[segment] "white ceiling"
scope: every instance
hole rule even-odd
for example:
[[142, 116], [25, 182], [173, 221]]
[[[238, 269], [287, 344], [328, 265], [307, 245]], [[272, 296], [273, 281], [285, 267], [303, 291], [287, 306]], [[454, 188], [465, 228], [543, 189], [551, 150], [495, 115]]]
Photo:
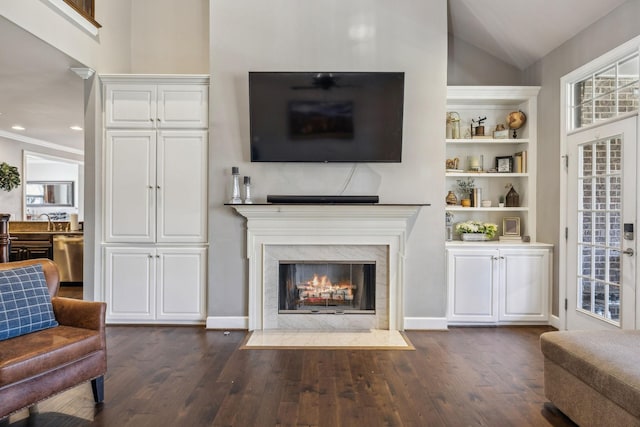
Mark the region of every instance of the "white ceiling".
[[[74, 151], [83, 149], [83, 132], [71, 131], [70, 126], [83, 124], [83, 80], [69, 69], [84, 66], [76, 61], [0, 16], [0, 136], [13, 136], [17, 139], [62, 145]], [[449, 30], [454, 36], [483, 50], [521, 69], [526, 68], [627, 0], [449, 0]], [[17, 123], [25, 127], [26, 131], [17, 131], [10, 128]]]
[[448, 0], [449, 12], [449, 32], [458, 38], [483, 50], [522, 70], [528, 67], [628, 0]]
[[[4, 18], [0, 17], [0, 136], [46, 144], [56, 144], [76, 150], [83, 150], [84, 142], [83, 132], [71, 130], [69, 126], [76, 125], [83, 126], [83, 80], [70, 69], [74, 67], [84, 67], [80, 63], [15, 25]], [[15, 125], [20, 125], [26, 128], [23, 132], [11, 128]]]

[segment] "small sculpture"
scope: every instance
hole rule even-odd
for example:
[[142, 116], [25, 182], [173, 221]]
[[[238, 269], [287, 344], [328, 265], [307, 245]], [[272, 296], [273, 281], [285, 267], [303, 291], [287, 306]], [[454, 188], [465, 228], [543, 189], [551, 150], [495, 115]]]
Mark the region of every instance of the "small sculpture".
[[[480, 117], [476, 120], [472, 119], [471, 122], [471, 132], [472, 136], [484, 136], [484, 127], [483, 122], [487, 119], [486, 115], [485, 117]], [[477, 122], [477, 126], [474, 128], [473, 124]]]

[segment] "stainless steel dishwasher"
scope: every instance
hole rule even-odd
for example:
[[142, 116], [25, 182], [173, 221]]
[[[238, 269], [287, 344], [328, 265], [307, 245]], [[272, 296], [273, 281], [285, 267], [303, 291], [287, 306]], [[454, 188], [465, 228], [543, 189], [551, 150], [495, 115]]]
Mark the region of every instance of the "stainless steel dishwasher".
[[60, 277], [61, 282], [83, 282], [83, 235], [53, 235], [53, 259], [56, 263], [59, 269]]

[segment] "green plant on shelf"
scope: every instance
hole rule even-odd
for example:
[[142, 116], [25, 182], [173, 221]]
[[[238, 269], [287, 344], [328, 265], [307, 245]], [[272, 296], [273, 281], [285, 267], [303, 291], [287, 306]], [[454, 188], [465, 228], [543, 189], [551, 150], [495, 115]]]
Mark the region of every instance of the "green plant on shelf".
[[497, 231], [497, 225], [493, 223], [487, 223], [476, 221], [470, 220], [472, 221], [461, 222], [456, 225], [456, 233], [461, 234], [465, 233], [484, 234], [490, 238], [494, 237]]
[[471, 192], [475, 187], [474, 178], [467, 178], [465, 179], [457, 179], [457, 192], [461, 199], [466, 199], [470, 198]]

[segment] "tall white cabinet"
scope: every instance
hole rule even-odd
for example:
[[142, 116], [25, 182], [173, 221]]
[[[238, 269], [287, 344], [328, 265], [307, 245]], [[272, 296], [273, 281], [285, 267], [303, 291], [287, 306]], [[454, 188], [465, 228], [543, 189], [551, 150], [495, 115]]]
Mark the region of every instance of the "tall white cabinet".
[[107, 303], [107, 321], [111, 323], [202, 323], [206, 315], [207, 210], [208, 112], [208, 76], [102, 75], [105, 131], [104, 135], [103, 262], [103, 284], [104, 298]]
[[[528, 236], [528, 242], [500, 242], [497, 237], [489, 242], [464, 242], [454, 233], [454, 240], [446, 242], [448, 301], [447, 318], [449, 324], [545, 324], [549, 322], [552, 261], [552, 245], [536, 242], [537, 102], [538, 87], [494, 86], [455, 86], [448, 88], [447, 112], [459, 121], [460, 131], [456, 137], [445, 139], [447, 159], [457, 162], [458, 168], [445, 168], [447, 191], [457, 191], [457, 180], [473, 179], [475, 186], [481, 189], [482, 200], [490, 201], [490, 206], [462, 207], [459, 200], [457, 205], [446, 205], [445, 210], [451, 217], [454, 228], [456, 223], [471, 220], [498, 224], [498, 235], [502, 234], [503, 218], [519, 218], [521, 236]], [[525, 125], [514, 134], [510, 129], [506, 137], [496, 138], [493, 133], [498, 123], [506, 124], [507, 114], [520, 110], [528, 117]], [[508, 158], [525, 152], [526, 162], [519, 167], [506, 171], [497, 170], [496, 158]], [[500, 196], [505, 196], [512, 185], [519, 194], [519, 205], [499, 207]], [[472, 127], [478, 126], [478, 120], [484, 118], [485, 136], [477, 137], [472, 134]]]

